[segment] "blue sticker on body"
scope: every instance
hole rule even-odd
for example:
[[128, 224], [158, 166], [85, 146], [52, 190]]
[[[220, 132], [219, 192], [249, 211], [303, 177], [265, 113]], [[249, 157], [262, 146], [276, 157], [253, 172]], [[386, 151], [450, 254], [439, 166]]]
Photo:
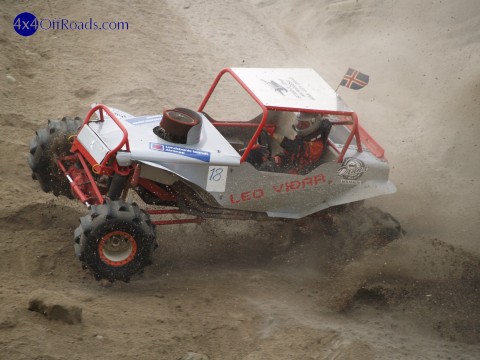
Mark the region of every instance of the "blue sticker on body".
[[202, 161], [206, 162], [210, 162], [210, 152], [201, 151], [193, 149], [157, 143], [150, 143], [150, 149], [153, 150], [171, 153], [192, 158]]
[[160, 122], [161, 118], [162, 120], [162, 115], [156, 115], [152, 116], [146, 116], [131, 118], [124, 120], [131, 124], [136, 126], [141, 125], [148, 123], [155, 122]]

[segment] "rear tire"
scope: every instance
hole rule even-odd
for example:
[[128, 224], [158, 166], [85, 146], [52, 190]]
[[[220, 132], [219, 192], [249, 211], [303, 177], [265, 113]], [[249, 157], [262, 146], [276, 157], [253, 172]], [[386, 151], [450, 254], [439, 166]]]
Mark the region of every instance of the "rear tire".
[[28, 162], [32, 172], [32, 178], [39, 181], [41, 188], [44, 192], [52, 192], [56, 196], [63, 195], [72, 199], [73, 195], [68, 181], [56, 162], [58, 158], [68, 155], [70, 151], [71, 145], [68, 139], [72, 135], [76, 134], [82, 123], [80, 118], [64, 118], [60, 120], [49, 120], [46, 128], [39, 129], [36, 133], [35, 138], [31, 140], [29, 148]]
[[80, 261], [91, 271], [97, 280], [106, 279], [112, 282], [118, 280], [128, 282], [133, 275], [141, 271], [145, 266], [150, 265], [153, 252], [157, 246], [155, 227], [151, 222], [148, 214], [135, 204], [131, 204], [119, 200], [104, 204], [92, 206], [89, 215], [80, 218], [80, 226], [75, 230], [74, 237], [75, 252]]

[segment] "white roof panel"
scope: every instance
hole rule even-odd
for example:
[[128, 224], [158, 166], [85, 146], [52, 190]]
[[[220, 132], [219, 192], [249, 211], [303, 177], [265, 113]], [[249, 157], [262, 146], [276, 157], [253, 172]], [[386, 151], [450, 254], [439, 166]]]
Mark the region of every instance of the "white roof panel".
[[316, 110], [338, 111], [353, 112], [326, 82], [320, 76], [315, 70], [308, 68], [233, 68], [231, 69], [259, 99], [265, 106], [270, 107], [292, 108]]

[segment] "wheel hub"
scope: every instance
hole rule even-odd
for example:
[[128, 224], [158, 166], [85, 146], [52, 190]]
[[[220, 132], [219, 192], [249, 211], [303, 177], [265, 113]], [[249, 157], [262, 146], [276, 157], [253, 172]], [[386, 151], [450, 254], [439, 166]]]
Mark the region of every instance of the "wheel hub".
[[115, 231], [105, 235], [100, 241], [98, 248], [100, 257], [104, 263], [113, 266], [122, 266], [130, 262], [135, 256], [137, 249], [135, 239], [128, 233], [120, 231]]

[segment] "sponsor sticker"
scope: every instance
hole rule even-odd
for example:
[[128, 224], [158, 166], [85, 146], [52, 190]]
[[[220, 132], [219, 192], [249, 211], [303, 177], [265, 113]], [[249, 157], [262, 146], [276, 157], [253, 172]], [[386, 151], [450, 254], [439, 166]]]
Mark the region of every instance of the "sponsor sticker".
[[361, 160], [354, 158], [346, 158], [343, 162], [341, 167], [337, 170], [337, 175], [342, 177], [341, 183], [346, 184], [359, 184], [361, 183], [360, 179], [364, 173], [368, 171], [368, 167]]
[[279, 78], [275, 80], [269, 80], [261, 79], [262, 83], [263, 82], [276, 92], [284, 96], [289, 94], [298, 99], [306, 99], [315, 100], [312, 94], [309, 93], [298, 81], [291, 77], [286, 78]]
[[152, 150], [164, 152], [171, 153], [195, 159], [206, 162], [210, 162], [210, 153], [208, 152], [198, 150], [194, 149], [181, 147], [158, 143], [150, 143], [150, 149]]

